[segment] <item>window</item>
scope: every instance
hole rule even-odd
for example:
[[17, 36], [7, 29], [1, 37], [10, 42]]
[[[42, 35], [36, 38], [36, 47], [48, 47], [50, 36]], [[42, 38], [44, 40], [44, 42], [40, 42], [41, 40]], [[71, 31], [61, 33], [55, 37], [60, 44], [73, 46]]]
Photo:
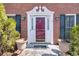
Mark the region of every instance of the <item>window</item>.
[[68, 42], [68, 39], [70, 39], [70, 32], [71, 28], [75, 25], [75, 16], [73, 15], [66, 15], [65, 24], [65, 38]]
[[21, 26], [20, 27], [21, 21], [21, 16], [19, 15], [8, 15], [8, 18], [13, 18], [16, 22], [16, 29], [19, 33], [20, 32]]
[[76, 24], [76, 20], [77, 20], [75, 16], [77, 15], [74, 14], [70, 14], [66, 15], [61, 15], [60, 18], [60, 38], [64, 39], [65, 41], [69, 41], [70, 37], [70, 31], [72, 27]]

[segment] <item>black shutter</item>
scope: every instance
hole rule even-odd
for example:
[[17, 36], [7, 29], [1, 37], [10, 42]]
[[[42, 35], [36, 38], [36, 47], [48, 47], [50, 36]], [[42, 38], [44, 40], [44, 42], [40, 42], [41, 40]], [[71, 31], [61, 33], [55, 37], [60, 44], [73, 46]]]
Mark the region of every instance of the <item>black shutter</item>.
[[79, 25], [79, 14], [76, 14], [76, 24]]
[[20, 26], [21, 22], [21, 15], [16, 15], [16, 29], [19, 33], [21, 29], [21, 24]]
[[60, 16], [60, 37], [61, 39], [65, 39], [65, 15], [63, 14], [61, 15]]

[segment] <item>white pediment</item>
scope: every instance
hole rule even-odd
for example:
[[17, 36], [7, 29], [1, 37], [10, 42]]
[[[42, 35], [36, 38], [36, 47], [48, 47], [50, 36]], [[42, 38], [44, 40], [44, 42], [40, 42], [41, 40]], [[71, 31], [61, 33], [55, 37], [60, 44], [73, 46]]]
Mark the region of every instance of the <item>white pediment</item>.
[[27, 12], [28, 14], [33, 15], [41, 15], [39, 14], [44, 15], [49, 15], [53, 13], [55, 13], [51, 11], [44, 6], [40, 7], [42, 6], [37, 6], [35, 7], [30, 11]]

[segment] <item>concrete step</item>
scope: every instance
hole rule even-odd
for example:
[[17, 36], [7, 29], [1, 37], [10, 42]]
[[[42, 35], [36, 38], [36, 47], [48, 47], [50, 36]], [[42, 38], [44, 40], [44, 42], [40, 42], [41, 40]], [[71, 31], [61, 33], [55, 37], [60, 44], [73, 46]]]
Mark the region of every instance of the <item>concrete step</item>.
[[28, 46], [27, 47], [33, 48], [34, 47], [39, 47], [44, 48], [42, 47], [46, 48], [48, 44], [49, 45], [51, 44], [49, 43], [31, 43], [26, 45]]

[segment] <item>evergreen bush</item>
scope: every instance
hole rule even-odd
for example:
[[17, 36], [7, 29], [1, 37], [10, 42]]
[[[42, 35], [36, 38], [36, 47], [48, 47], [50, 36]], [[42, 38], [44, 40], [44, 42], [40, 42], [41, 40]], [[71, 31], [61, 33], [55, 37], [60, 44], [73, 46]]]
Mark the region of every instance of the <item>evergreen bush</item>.
[[14, 48], [16, 40], [20, 38], [20, 36], [19, 32], [17, 32], [15, 28], [16, 28], [16, 21], [14, 19], [10, 18], [8, 18], [5, 12], [5, 9], [3, 4], [0, 4], [0, 49], [2, 52], [13, 51], [14, 51]]

